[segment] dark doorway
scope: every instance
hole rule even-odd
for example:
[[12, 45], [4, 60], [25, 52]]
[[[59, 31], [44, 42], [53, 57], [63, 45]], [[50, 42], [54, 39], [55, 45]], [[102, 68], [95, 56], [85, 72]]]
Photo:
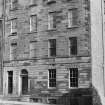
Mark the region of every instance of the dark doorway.
[[28, 74], [27, 70], [23, 69], [25, 70], [22, 70], [21, 74], [22, 82], [22, 94], [27, 94], [28, 92]]
[[11, 94], [12, 94], [13, 90], [13, 71], [8, 71], [8, 93]]

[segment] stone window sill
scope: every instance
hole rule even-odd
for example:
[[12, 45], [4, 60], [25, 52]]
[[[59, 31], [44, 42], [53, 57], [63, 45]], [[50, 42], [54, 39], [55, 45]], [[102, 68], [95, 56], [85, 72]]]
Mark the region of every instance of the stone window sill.
[[78, 27], [78, 25], [73, 25], [75, 26], [67, 27], [67, 29], [79, 28]]
[[37, 31], [29, 31], [31, 32], [27, 32], [30, 34], [37, 33]]
[[56, 31], [58, 29], [55, 28], [51, 28], [53, 29], [49, 29], [46, 31]]

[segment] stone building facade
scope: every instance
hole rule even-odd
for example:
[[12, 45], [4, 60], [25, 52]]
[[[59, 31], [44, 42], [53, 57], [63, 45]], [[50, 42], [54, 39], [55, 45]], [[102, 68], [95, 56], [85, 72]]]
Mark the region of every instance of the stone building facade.
[[29, 101], [55, 104], [72, 105], [92, 105], [92, 94], [91, 61], [91, 49], [90, 24], [90, 4], [88, 0], [6, 0], [6, 5], [5, 28], [5, 37], [4, 35], [5, 43], [4, 61], [3, 88], [3, 93], [5, 97], [12, 100]]

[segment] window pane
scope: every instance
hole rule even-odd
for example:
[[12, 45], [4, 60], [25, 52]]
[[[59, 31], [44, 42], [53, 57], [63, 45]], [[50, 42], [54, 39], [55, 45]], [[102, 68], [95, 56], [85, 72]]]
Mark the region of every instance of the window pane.
[[30, 17], [30, 31], [37, 31], [37, 15], [33, 15], [31, 16]]
[[56, 87], [56, 69], [50, 69], [49, 72], [49, 87]]
[[56, 39], [52, 39], [48, 40], [50, 41], [50, 48], [55, 48], [56, 46]]
[[30, 58], [37, 57], [37, 53], [36, 55], [37, 51], [37, 45], [36, 41], [32, 41], [34, 42], [30, 42]]
[[50, 56], [56, 56], [56, 39], [50, 39], [49, 42], [50, 46], [49, 47], [49, 52]]
[[49, 13], [48, 18], [48, 29], [51, 29], [56, 28], [56, 17], [55, 13]]
[[75, 37], [71, 37], [70, 40], [70, 54], [75, 55], [77, 55], [77, 38]]
[[70, 71], [70, 87], [78, 87], [78, 69], [76, 68], [71, 68]]
[[13, 19], [11, 21], [11, 33], [17, 32], [17, 18]]
[[72, 23], [73, 25], [77, 25], [77, 18], [78, 18], [77, 14], [77, 10], [75, 8], [72, 12], [73, 16], [72, 19], [73, 17]]
[[77, 17], [78, 19], [77, 13], [77, 9], [71, 9], [73, 10], [69, 10], [68, 13], [68, 27], [73, 27], [71, 26], [77, 25]]
[[11, 43], [10, 50], [10, 60], [12, 60], [16, 59], [17, 55], [17, 43]]

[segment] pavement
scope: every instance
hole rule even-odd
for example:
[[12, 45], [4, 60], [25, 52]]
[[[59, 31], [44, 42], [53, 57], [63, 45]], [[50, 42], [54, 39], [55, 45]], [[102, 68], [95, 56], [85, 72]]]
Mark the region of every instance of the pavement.
[[29, 102], [25, 102], [13, 101], [0, 100], [0, 105], [48, 105], [50, 104], [37, 103]]

